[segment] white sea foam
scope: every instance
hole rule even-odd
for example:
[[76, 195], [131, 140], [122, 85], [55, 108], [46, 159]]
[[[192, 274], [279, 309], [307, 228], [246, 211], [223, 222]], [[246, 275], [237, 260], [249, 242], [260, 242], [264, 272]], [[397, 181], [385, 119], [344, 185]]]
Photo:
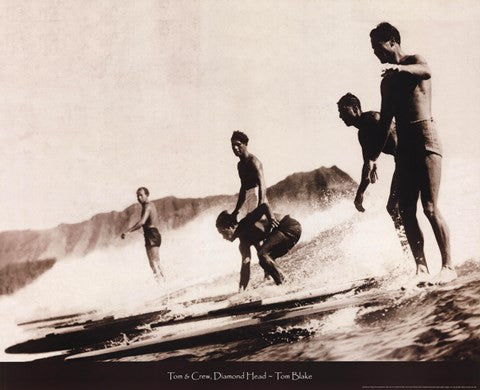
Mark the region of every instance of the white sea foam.
[[[0, 298], [0, 315], [3, 319], [0, 330], [0, 347], [2, 349], [26, 337], [24, 330], [16, 326], [16, 322], [95, 309], [103, 313], [127, 313], [160, 309], [154, 303], [167, 292], [190, 286], [183, 295], [185, 299], [236, 292], [240, 260], [237, 243], [233, 244], [222, 239], [214, 225], [216, 211], [202, 215], [178, 230], [164, 232], [160, 256], [167, 280], [162, 286], [155, 283], [147, 261], [142, 236], [138, 233], [138, 241], [128, 246], [119, 248], [112, 247], [97, 251], [82, 258], [68, 258], [57, 262], [54, 267], [14, 294]], [[354, 209], [352, 200], [342, 200], [328, 209], [308, 214], [303, 210], [292, 210], [290, 214], [301, 221], [303, 228], [301, 243], [315, 243], [307, 253], [313, 262], [321, 254], [332, 260], [317, 268], [302, 283], [309, 288], [375, 275], [380, 276], [414, 273], [414, 259], [406, 259], [401, 249], [391, 221], [385, 209], [391, 171], [387, 166], [382, 181], [369, 188], [365, 201], [367, 212], [359, 213]], [[480, 163], [476, 161], [446, 161], [440, 197], [440, 208], [450, 228], [453, 260], [456, 267], [471, 258], [478, 258], [480, 251], [480, 204], [478, 200], [480, 192]], [[425, 249], [428, 263], [432, 272], [439, 272], [440, 256], [431, 227], [423, 215], [419, 203], [419, 221], [425, 236]], [[338, 226], [346, 226], [340, 232], [340, 244], [334, 247], [322, 246], [321, 240], [315, 241], [318, 234]], [[1, 355], [0, 360], [9, 360], [9, 355]]]

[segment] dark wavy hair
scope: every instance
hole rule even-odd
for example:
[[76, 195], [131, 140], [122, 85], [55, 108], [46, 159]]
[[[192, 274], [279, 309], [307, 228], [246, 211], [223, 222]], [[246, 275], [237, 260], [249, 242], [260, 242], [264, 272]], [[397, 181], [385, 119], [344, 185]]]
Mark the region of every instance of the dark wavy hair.
[[348, 93], [341, 97], [337, 103], [339, 106], [356, 107], [361, 110], [361, 105], [360, 101], [356, 96], [349, 92]]
[[218, 216], [216, 220], [216, 227], [217, 229], [222, 228], [227, 228], [236, 226], [237, 224], [236, 218], [229, 214], [227, 210], [223, 210]]
[[399, 44], [401, 43], [401, 39], [399, 31], [394, 26], [387, 22], [382, 22], [375, 27], [377, 28], [372, 29], [370, 33], [370, 37], [372, 41], [379, 42], [387, 42], [392, 39]]
[[237, 140], [241, 142], [246, 145], [248, 144], [249, 140], [248, 136], [244, 133], [240, 131], [234, 131], [231, 137], [231, 141]]
[[138, 193], [139, 191], [143, 190], [146, 195], [149, 196], [149, 190], [145, 187], [139, 187], [136, 192]]

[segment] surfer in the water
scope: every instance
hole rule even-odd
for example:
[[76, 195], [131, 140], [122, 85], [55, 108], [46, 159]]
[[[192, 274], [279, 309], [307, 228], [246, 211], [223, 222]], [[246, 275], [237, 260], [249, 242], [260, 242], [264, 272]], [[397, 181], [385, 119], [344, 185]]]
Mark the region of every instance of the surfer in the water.
[[155, 279], [159, 281], [164, 278], [163, 272], [160, 264], [159, 253], [159, 248], [161, 244], [161, 236], [158, 227], [158, 215], [155, 205], [149, 201], [149, 193], [148, 189], [144, 187], [140, 187], [136, 193], [138, 202], [141, 204], [142, 208], [141, 217], [139, 221], [125, 232], [121, 234], [121, 238], [124, 239], [126, 235], [138, 229], [143, 228], [146, 250], [150, 266], [153, 272]]
[[250, 276], [251, 246], [255, 247], [259, 259], [259, 263], [266, 275], [270, 275], [278, 286], [284, 282], [284, 275], [276, 264], [274, 260], [286, 254], [298, 241], [301, 235], [301, 226], [299, 222], [287, 215], [282, 217], [278, 215], [273, 215], [270, 207], [267, 203], [263, 203], [254, 210], [248, 214], [239, 222], [230, 214], [226, 210], [220, 213], [216, 221], [216, 225], [217, 229], [223, 238], [232, 242], [238, 238], [240, 242], [239, 249], [242, 259], [240, 275], [239, 291], [245, 290], [249, 282]]
[[[398, 178], [398, 192], [399, 206], [408, 241], [417, 265], [417, 275], [421, 276], [429, 273], [424, 252], [424, 240], [416, 216], [418, 196], [420, 195], [424, 212], [432, 227], [442, 256], [442, 266], [440, 274], [434, 282], [445, 283], [457, 277], [451, 259], [448, 227], [440, 213], [437, 202], [441, 175], [442, 151], [435, 124], [431, 114], [431, 71], [425, 59], [419, 55], [406, 55], [401, 48], [399, 31], [389, 23], [382, 23], [370, 32], [371, 43], [374, 53], [381, 63], [385, 65], [382, 72], [381, 93], [382, 98], [380, 118], [380, 130], [383, 135], [383, 140], [387, 140], [393, 117], [395, 117], [398, 141], [396, 159]], [[385, 143], [383, 141], [375, 153], [374, 160], [381, 152]]]
[[233, 152], [240, 160], [237, 166], [239, 176], [241, 181], [241, 185], [236, 206], [231, 215], [236, 218], [246, 199], [247, 191], [252, 190], [252, 192], [258, 186], [258, 197], [256, 207], [267, 202], [266, 195], [266, 187], [264, 177], [262, 164], [258, 158], [249, 152], [247, 147], [248, 145], [249, 139], [247, 135], [240, 131], [234, 131], [231, 137], [231, 145]]
[[[339, 116], [348, 127], [353, 126], [358, 129], [358, 140], [361, 146], [363, 159], [363, 164], [361, 174], [361, 180], [355, 197], [354, 204], [358, 211], [364, 212], [363, 199], [366, 189], [370, 183], [375, 183], [377, 179], [376, 164], [374, 159], [378, 148], [383, 144], [382, 152], [389, 155], [395, 156], [397, 144], [397, 137], [394, 122], [390, 125], [386, 142], [380, 130], [379, 126], [380, 120], [380, 113], [375, 111], [362, 112], [360, 100], [354, 94], [348, 93], [341, 97], [337, 104], [338, 106]], [[393, 221], [400, 238], [402, 247], [406, 248], [408, 244], [403, 233], [403, 229], [398, 204], [398, 174], [396, 169], [391, 180], [390, 192], [386, 208]]]

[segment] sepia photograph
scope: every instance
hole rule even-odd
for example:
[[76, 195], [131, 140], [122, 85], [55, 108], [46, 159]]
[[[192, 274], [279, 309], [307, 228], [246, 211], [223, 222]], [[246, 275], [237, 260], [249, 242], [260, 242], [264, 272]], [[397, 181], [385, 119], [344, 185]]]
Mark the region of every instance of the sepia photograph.
[[7, 389], [60, 388], [169, 388], [259, 387], [266, 388], [386, 389], [476, 389], [480, 387], [480, 156], [477, 115], [480, 111], [480, 2], [473, 0], [97, 0], [0, 0], [1, 37], [0, 98], [0, 205], [0, 387]]

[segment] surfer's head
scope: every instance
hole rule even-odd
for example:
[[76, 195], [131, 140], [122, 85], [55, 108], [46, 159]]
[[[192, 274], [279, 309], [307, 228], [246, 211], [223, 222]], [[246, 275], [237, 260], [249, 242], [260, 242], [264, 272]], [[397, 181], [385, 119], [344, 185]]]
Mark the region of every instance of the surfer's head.
[[380, 61], [382, 63], [395, 63], [395, 52], [400, 48], [401, 39], [399, 31], [391, 24], [386, 22], [382, 22], [376, 26], [376, 28], [372, 29], [370, 33], [371, 43], [374, 53]]
[[235, 217], [229, 214], [227, 210], [223, 210], [218, 216], [216, 220], [216, 227], [218, 231], [223, 237], [223, 238], [232, 242], [234, 234], [236, 228], [238, 224]]
[[349, 92], [341, 97], [337, 104], [338, 108], [339, 116], [344, 122], [346, 126], [352, 126], [362, 114], [361, 108], [361, 104], [358, 98], [354, 95]]
[[138, 202], [142, 204], [148, 202], [149, 192], [149, 190], [145, 187], [141, 187], [137, 189], [136, 193]]
[[240, 131], [234, 131], [231, 137], [231, 143], [232, 149], [234, 154], [238, 157], [246, 155], [247, 151], [247, 147], [249, 140], [248, 136], [244, 133]]

